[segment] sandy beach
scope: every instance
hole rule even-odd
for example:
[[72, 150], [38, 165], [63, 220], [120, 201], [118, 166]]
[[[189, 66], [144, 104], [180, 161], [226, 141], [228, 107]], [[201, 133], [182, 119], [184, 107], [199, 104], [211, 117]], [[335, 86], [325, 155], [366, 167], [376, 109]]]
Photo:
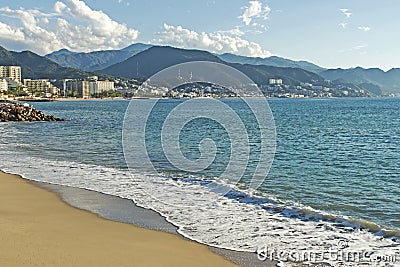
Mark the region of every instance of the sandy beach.
[[211, 252], [206, 246], [184, 239], [176, 235], [137, 227], [133, 225], [107, 220], [89, 212], [72, 207], [62, 201], [58, 195], [36, 186], [18, 176], [0, 172], [0, 266], [236, 266], [223, 258]]

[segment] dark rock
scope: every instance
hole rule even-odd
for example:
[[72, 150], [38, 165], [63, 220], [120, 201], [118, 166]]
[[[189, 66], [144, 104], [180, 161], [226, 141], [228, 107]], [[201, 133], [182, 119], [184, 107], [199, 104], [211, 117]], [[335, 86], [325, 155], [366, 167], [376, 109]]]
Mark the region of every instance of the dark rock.
[[0, 104], [0, 122], [17, 121], [32, 121], [30, 122], [37, 121], [67, 121], [63, 118], [58, 118], [53, 115], [49, 116], [31, 106], [27, 104]]

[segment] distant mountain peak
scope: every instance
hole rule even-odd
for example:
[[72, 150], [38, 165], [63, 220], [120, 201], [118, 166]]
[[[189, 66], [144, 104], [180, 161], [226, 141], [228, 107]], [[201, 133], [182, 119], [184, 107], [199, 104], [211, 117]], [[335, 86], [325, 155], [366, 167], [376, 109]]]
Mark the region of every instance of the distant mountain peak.
[[96, 71], [107, 67], [112, 65], [123, 61], [134, 55], [151, 47], [151, 45], [144, 44], [140, 43], [135, 43], [131, 45], [120, 50], [104, 50], [88, 52], [73, 52], [66, 49], [62, 49], [46, 55], [47, 58], [57, 63], [62, 66], [74, 68], [79, 69], [86, 71]]
[[216, 56], [206, 51], [200, 50], [194, 50], [182, 49], [169, 46], [153, 46], [121, 62], [108, 67], [99, 71], [105, 74], [119, 76], [127, 78], [147, 78], [161, 70], [173, 65], [193, 61], [200, 61], [223, 62]]
[[57, 51], [55, 51], [47, 55], [66, 55], [75, 54], [78, 52], [73, 52], [65, 48], [64, 48], [62, 49], [61, 49]]
[[140, 50], [142, 51], [152, 47], [153, 45], [141, 43], [134, 43], [120, 50], [125, 51], [133, 51], [131, 50], [136, 51]]
[[263, 85], [268, 84], [270, 78], [279, 77], [283, 79], [287, 85], [291, 85], [298, 84], [303, 81], [310, 82], [313, 80], [323, 81], [322, 77], [314, 73], [298, 68], [286, 68], [269, 66], [234, 63], [227, 63], [214, 54], [207, 51], [194, 49], [184, 49], [168, 46], [154, 46], [126, 60], [99, 71], [101, 73], [109, 75], [143, 80], [150, 77], [160, 71], [171, 66], [188, 62], [199, 61], [205, 61], [225, 64], [239, 70], [252, 79], [255, 83]]

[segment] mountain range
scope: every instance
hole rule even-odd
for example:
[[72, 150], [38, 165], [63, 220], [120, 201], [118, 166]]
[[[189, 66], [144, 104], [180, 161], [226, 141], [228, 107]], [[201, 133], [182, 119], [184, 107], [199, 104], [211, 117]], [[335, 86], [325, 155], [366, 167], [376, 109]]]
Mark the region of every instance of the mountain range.
[[[87, 71], [97, 71], [108, 67], [126, 60], [131, 57], [153, 46], [149, 44], [136, 43], [120, 50], [111, 50], [95, 51], [86, 53], [80, 52], [81, 53], [74, 52], [64, 49], [45, 55], [45, 57], [65, 67], [70, 67]], [[272, 56], [267, 58], [251, 57], [241, 56], [228, 53], [219, 55], [215, 55], [223, 61], [229, 63], [234, 63], [256, 65], [262, 65], [278, 67], [283, 67], [300, 68], [311, 72], [318, 73], [323, 71], [326, 69], [306, 61], [295, 61], [276, 56]]]
[[[285, 68], [268, 66], [232, 63], [226, 63], [216, 56], [206, 51], [181, 49], [172, 47], [153, 46], [146, 49], [146, 46], [130, 46], [145, 50], [121, 62], [112, 65], [104, 69], [93, 72], [88, 72], [70, 67], [64, 67], [46, 57], [40, 56], [30, 51], [18, 52], [9, 51], [0, 46], [0, 65], [20, 65], [23, 70], [23, 78], [41, 79], [42, 78], [50, 79], [81, 78], [94, 75], [105, 77], [113, 76], [116, 77], [145, 79], [163, 69], [176, 64], [192, 61], [208, 61], [227, 64], [241, 71], [247, 75], [258, 84], [268, 84], [270, 78], [282, 78], [285, 84], [298, 84], [301, 82], [322, 81], [322, 77], [314, 73], [298, 68]], [[58, 56], [76, 54], [81, 54], [65, 50], [61, 50], [52, 54]]]
[[120, 50], [111, 50], [97, 51], [86, 53], [79, 53], [70, 51], [66, 49], [62, 49], [49, 54], [45, 55], [45, 57], [55, 62], [64, 67], [69, 67], [79, 69], [86, 71], [95, 71], [106, 68], [114, 64], [118, 63], [127, 59], [151, 47], [153, 45], [149, 45], [140, 43], [136, 43], [129, 46]]
[[322, 72], [319, 74], [326, 79], [333, 80], [342, 80], [350, 82], [358, 85], [368, 90], [377, 92], [380, 90], [384, 93], [400, 93], [400, 68], [394, 68], [386, 72], [378, 68], [372, 68], [366, 69], [359, 67], [348, 69], [329, 69]]
[[276, 56], [267, 57], [267, 58], [241, 56], [229, 53], [225, 53], [217, 56], [225, 62], [232, 63], [246, 64], [255, 65], [262, 65], [278, 67], [283, 67], [300, 68], [308, 71], [313, 72], [318, 74], [326, 69], [309, 62], [305, 61], [295, 61]]
[[[378, 95], [382, 93], [400, 93], [400, 71], [395, 69], [385, 72], [379, 69], [365, 69], [361, 68], [343, 69], [327, 69], [306, 61], [296, 61], [280, 57], [273, 56], [266, 58], [241, 56], [228, 53], [218, 55], [202, 51], [209, 54], [202, 54], [202, 59], [217, 62], [226, 62], [238, 69], [243, 70], [256, 80], [265, 81], [265, 77], [272, 76], [280, 75], [290, 83], [300, 80], [292, 76], [297, 73], [294, 69], [301, 69], [318, 75], [316, 77], [306, 72], [299, 76], [313, 76], [312, 79], [320, 80], [321, 78], [342, 83], [354, 84]], [[128, 75], [126, 68], [134, 72], [139, 70], [142, 77], [151, 73], [150, 68], [156, 67], [152, 70], [160, 70], [159, 66], [167, 66], [164, 64], [154, 62], [149, 65], [149, 60], [158, 60], [158, 56], [165, 57], [162, 61], [168, 61], [172, 64], [185, 62], [199, 58], [198, 50], [189, 50], [181, 49], [183, 51], [189, 51], [188, 61], [183, 59], [179, 60], [169, 57], [164, 54], [157, 54], [157, 48], [150, 51], [156, 56], [152, 57], [147, 54], [139, 55], [138, 54], [153, 47], [158, 47], [153, 45], [137, 43], [120, 50], [114, 50], [98, 51], [86, 53], [77, 53], [66, 50], [62, 50], [46, 55], [47, 58], [52, 60], [65, 67], [69, 67], [89, 71], [97, 71], [114, 75], [131, 77], [134, 75]], [[264, 66], [286, 68], [284, 73], [278, 71], [278, 69], [268, 68]], [[136, 59], [129, 60], [136, 55], [138, 55]], [[173, 55], [179, 57], [178, 52]], [[168, 52], [166, 48], [164, 52]]]
[[146, 79], [158, 72], [170, 66], [181, 63], [193, 61], [207, 61], [223, 63], [219, 58], [206, 51], [194, 50], [186, 50], [169, 47], [154, 46], [125, 60], [99, 71], [99, 72], [114, 76], [119, 76], [127, 78], [137, 78]]
[[127, 78], [137, 78], [146, 79], [158, 72], [173, 65], [193, 61], [207, 61], [227, 64], [249, 76], [255, 83], [264, 85], [269, 83], [269, 78], [282, 78], [285, 84], [293, 85], [305, 82], [317, 81], [322, 82], [324, 78], [314, 73], [298, 68], [288, 68], [260, 65], [256, 65], [232, 63], [226, 63], [218, 57], [206, 51], [181, 49], [167, 46], [154, 46], [126, 60], [99, 71], [101, 73], [113, 76], [121, 76]]
[[331, 80], [336, 84], [353, 85], [367, 90], [377, 95], [392, 93], [400, 94], [400, 69], [392, 69], [386, 72], [378, 68], [366, 69], [360, 67], [348, 69], [326, 69], [306, 61], [296, 61], [274, 56], [267, 58], [257, 58], [241, 56], [230, 54], [215, 55], [206, 51], [182, 49], [171, 47], [166, 47], [137, 43], [120, 50], [110, 50], [81, 53], [74, 52], [64, 49], [54, 52], [43, 57], [29, 51], [19, 52], [9, 51], [0, 46], [0, 65], [21, 65], [23, 69], [23, 77], [28, 78], [47, 78], [52, 79], [73, 78], [81, 78], [96, 73], [102, 77], [102, 74], [128, 78], [146, 78], [166, 67], [185, 62], [197, 60], [203, 60], [227, 64], [243, 72], [259, 84], [268, 84], [268, 78], [282, 78], [285, 84], [294, 85], [304, 82], [317, 83], [326, 80]]
[[0, 46], [0, 65], [18, 65], [22, 67], [22, 74], [23, 78], [40, 79], [53, 79], [76, 78], [83, 78], [91, 75], [90, 73], [83, 71], [67, 67], [63, 67], [56, 63], [44, 57], [29, 51], [17, 52], [9, 51], [4, 48]]

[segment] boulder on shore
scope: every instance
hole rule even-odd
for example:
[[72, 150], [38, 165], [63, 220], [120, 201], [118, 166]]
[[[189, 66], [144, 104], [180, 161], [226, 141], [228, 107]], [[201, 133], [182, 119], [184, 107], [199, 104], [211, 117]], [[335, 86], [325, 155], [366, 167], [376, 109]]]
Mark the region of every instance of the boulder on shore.
[[58, 118], [52, 115], [48, 115], [27, 104], [0, 104], [0, 122], [17, 121], [24, 121], [28, 122], [39, 121], [64, 121], [67, 119], [62, 118]]

